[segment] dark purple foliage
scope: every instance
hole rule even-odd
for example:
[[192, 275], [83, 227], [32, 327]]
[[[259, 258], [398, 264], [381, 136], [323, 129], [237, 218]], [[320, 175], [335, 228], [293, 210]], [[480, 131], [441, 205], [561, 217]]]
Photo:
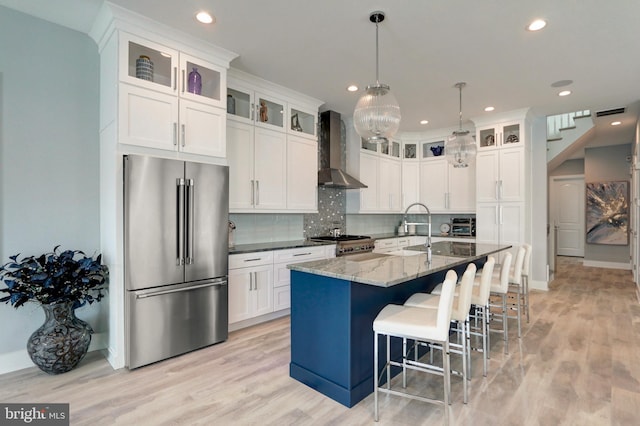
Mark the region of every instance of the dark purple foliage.
[[88, 303], [98, 302], [103, 298], [108, 286], [108, 267], [101, 264], [101, 254], [97, 258], [87, 257], [84, 252], [77, 250], [68, 250], [60, 252], [57, 245], [52, 252], [43, 254], [37, 257], [31, 256], [18, 260], [19, 254], [10, 257], [11, 261], [0, 267], [0, 278], [7, 287], [0, 289], [0, 292], [9, 293], [4, 297], [0, 298], [0, 302], [11, 303], [16, 309], [28, 301], [36, 301], [42, 304], [49, 304], [64, 301], [73, 301], [75, 308]]

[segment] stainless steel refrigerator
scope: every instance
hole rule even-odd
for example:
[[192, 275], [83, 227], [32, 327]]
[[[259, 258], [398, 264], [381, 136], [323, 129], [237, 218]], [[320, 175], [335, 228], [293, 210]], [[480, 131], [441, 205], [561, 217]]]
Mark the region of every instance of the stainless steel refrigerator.
[[225, 340], [228, 336], [228, 167], [132, 155], [124, 156], [124, 270], [126, 294], [125, 314], [127, 366], [132, 369]]

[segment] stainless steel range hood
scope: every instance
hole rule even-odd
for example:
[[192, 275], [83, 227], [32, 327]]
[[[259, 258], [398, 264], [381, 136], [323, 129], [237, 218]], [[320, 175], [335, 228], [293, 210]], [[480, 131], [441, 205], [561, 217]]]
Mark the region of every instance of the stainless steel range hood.
[[341, 159], [342, 155], [341, 144], [341, 125], [340, 114], [334, 111], [325, 111], [320, 114], [320, 150], [321, 160], [320, 169], [318, 172], [318, 185], [321, 186], [346, 189], [351, 189], [368, 188], [363, 183], [342, 170]]

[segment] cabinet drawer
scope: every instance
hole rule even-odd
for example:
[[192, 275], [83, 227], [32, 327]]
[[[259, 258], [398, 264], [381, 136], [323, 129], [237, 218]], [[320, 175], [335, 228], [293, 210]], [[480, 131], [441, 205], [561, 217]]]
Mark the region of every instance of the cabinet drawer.
[[409, 237], [405, 237], [403, 238], [397, 238], [397, 247], [401, 248], [404, 247], [411, 245], [410, 243], [410, 239]]
[[267, 265], [273, 263], [273, 252], [269, 251], [270, 252], [256, 252], [232, 255], [229, 256], [229, 269], [235, 269], [239, 268], [256, 266], [261, 265]]
[[294, 263], [303, 262], [309, 260], [325, 259], [325, 246], [320, 246], [318, 247], [306, 247], [284, 250], [279, 250], [274, 252], [274, 263]]
[[396, 238], [391, 238], [387, 239], [375, 240], [375, 248], [378, 249], [390, 248], [394, 248], [398, 246], [398, 242]]

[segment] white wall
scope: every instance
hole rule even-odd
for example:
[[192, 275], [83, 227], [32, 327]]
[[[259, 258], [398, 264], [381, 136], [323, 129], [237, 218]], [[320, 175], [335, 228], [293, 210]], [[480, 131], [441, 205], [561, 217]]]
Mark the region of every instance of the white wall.
[[[0, 167], [0, 262], [5, 263], [11, 254], [31, 255], [50, 251], [59, 244], [66, 249], [80, 249], [91, 255], [99, 249], [99, 193], [98, 88], [99, 80], [97, 47], [88, 36], [0, 6], [0, 94], [1, 98]], [[25, 349], [28, 336], [43, 323], [44, 316], [39, 306], [31, 303], [16, 310], [9, 305], [0, 304], [0, 373], [31, 365]], [[106, 302], [79, 309], [78, 316], [88, 321], [97, 333], [103, 333], [107, 326]], [[93, 341], [102, 347], [101, 334], [96, 334]]]

